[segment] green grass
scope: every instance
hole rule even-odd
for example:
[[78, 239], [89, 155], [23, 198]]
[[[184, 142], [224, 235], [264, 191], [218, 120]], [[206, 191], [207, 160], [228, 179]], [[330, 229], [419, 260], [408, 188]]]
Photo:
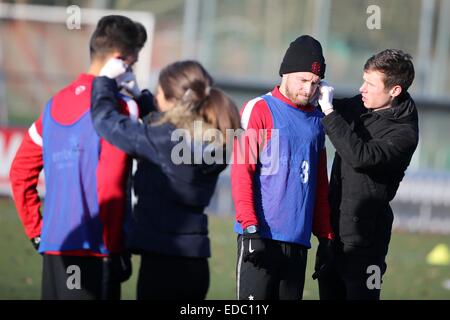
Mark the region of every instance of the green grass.
[[[383, 280], [382, 299], [450, 299], [450, 290], [444, 289], [443, 282], [450, 279], [450, 266], [431, 266], [426, 263], [426, 256], [438, 243], [444, 243], [450, 246], [450, 236], [396, 233], [393, 234], [387, 262], [388, 266], [387, 272]], [[34, 250], [24, 234], [12, 202], [8, 200], [0, 200], [0, 266], [0, 299], [40, 299], [41, 257]], [[212, 245], [212, 257], [209, 261], [211, 273], [211, 281], [207, 299], [235, 299], [235, 291], [236, 236], [233, 232], [233, 222], [231, 217], [224, 217], [210, 216], [210, 224], [209, 228]], [[309, 252], [304, 295], [305, 299], [318, 299], [317, 283], [311, 279], [315, 249], [317, 244], [314, 238], [312, 248]], [[123, 285], [123, 299], [135, 299], [136, 276], [139, 264], [139, 257], [133, 256], [133, 262], [134, 272], [132, 278]]]

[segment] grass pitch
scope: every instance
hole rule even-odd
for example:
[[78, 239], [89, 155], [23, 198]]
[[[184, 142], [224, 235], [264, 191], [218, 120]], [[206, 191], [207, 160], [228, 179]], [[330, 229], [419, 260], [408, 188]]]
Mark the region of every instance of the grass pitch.
[[[382, 299], [450, 299], [450, 266], [431, 266], [426, 263], [426, 256], [436, 245], [443, 243], [450, 247], [450, 236], [418, 234], [393, 233], [389, 252], [387, 260], [388, 268], [383, 280], [382, 293]], [[41, 256], [36, 253], [24, 233], [12, 201], [8, 199], [0, 199], [0, 265], [0, 299], [39, 299], [40, 295], [41, 269]], [[229, 217], [209, 216], [209, 231], [212, 244], [212, 257], [209, 261], [211, 276], [210, 286], [207, 299], [235, 299], [236, 236], [233, 231], [233, 218]], [[318, 242], [313, 238], [313, 248], [309, 251], [304, 294], [304, 299], [318, 300], [318, 292], [317, 283], [310, 278], [313, 271], [315, 250]], [[133, 263], [134, 270], [132, 278], [123, 285], [123, 299], [134, 299], [139, 260], [139, 256], [133, 256]]]

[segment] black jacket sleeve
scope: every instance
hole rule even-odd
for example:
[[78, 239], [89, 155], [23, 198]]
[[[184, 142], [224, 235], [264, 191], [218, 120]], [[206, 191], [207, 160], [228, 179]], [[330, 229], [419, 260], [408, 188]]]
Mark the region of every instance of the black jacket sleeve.
[[381, 168], [393, 165], [398, 165], [405, 161], [416, 147], [416, 140], [412, 132], [406, 128], [403, 130], [399, 128], [392, 130], [380, 139], [375, 138], [368, 141], [363, 140], [358, 134], [354, 132], [348, 123], [339, 112], [335, 111], [322, 119], [322, 123], [329, 138], [341, 158], [356, 170], [361, 172], [368, 169]]
[[132, 120], [118, 112], [119, 105], [117, 97], [118, 88], [115, 80], [112, 80], [106, 77], [98, 77], [93, 81], [91, 103], [91, 114], [94, 127], [97, 133], [108, 142], [116, 146], [131, 155], [141, 157], [153, 162], [157, 162], [157, 148], [151, 132], [153, 127]]

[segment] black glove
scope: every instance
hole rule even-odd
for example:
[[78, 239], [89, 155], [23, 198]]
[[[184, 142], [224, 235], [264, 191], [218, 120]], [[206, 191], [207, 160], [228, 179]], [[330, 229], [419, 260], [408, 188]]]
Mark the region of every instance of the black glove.
[[243, 261], [246, 262], [248, 261], [252, 263], [256, 266], [260, 267], [264, 264], [265, 252], [266, 247], [263, 239], [257, 232], [255, 233], [248, 234], [244, 233], [243, 236]]
[[334, 261], [334, 256], [333, 241], [325, 238], [319, 238], [319, 244], [316, 255], [315, 267], [315, 271], [311, 277], [315, 280], [324, 275], [328, 273]]
[[140, 110], [139, 114], [140, 118], [144, 118], [146, 116], [151, 112], [156, 111], [155, 99], [153, 95], [149, 90], [145, 89], [143, 90], [142, 90], [141, 94], [136, 100], [139, 106]]
[[110, 260], [111, 266], [110, 273], [111, 271], [111, 277], [114, 281], [123, 282], [127, 281], [131, 277], [132, 273], [132, 268], [131, 253], [127, 252], [120, 254], [112, 255]]
[[37, 252], [39, 249], [39, 247], [41, 240], [40, 234], [39, 236], [37, 236], [31, 239], [31, 242], [36, 250]]

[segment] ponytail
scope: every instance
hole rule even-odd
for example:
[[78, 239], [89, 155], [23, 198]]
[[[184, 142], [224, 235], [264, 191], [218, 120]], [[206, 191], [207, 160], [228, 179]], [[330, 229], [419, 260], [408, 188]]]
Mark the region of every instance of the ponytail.
[[[171, 110], [167, 111], [157, 124], [169, 122], [177, 127], [186, 129], [193, 134], [193, 126], [195, 121], [202, 121], [202, 127], [204, 130], [209, 129], [218, 129], [222, 135], [222, 137], [226, 137], [227, 129], [237, 130], [240, 126], [240, 117], [236, 106], [232, 100], [224, 93], [220, 90], [212, 86], [213, 80], [206, 70], [197, 61], [180, 61], [172, 64], [163, 69], [160, 74], [159, 83], [167, 100], [173, 99], [177, 102]], [[222, 139], [221, 143], [226, 145], [226, 140]]]

